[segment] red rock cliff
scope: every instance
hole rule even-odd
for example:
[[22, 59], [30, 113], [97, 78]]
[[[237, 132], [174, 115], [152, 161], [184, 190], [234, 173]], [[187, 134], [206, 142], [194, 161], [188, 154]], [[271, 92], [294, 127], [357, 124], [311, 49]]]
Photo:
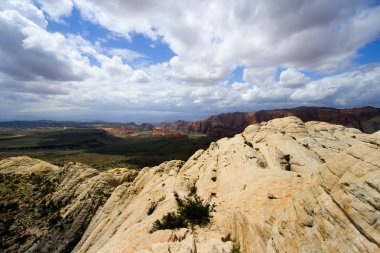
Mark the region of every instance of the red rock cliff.
[[258, 123], [271, 120], [275, 118], [281, 118], [289, 116], [296, 116], [305, 122], [310, 121], [322, 121], [356, 128], [366, 133], [372, 133], [380, 129], [380, 108], [369, 107], [346, 109], [341, 109], [317, 107], [296, 107], [298, 108], [286, 109], [264, 110], [253, 112], [243, 112], [225, 113], [209, 117], [208, 119], [199, 121], [178, 121], [171, 123], [165, 123], [162, 127], [166, 128], [173, 132], [192, 133], [201, 133], [206, 134], [211, 137], [219, 138], [224, 137], [230, 137], [243, 131], [245, 127], [251, 124]]

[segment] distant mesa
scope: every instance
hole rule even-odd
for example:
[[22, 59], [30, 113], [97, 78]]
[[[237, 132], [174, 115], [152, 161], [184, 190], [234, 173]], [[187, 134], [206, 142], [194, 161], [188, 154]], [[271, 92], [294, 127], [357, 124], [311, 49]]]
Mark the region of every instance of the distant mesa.
[[206, 134], [210, 137], [216, 138], [231, 137], [238, 133], [242, 132], [248, 125], [268, 121], [277, 118], [282, 118], [290, 116], [294, 116], [300, 118], [303, 122], [316, 121], [320, 121], [356, 128], [366, 133], [373, 133], [380, 130], [380, 108], [368, 107], [345, 109], [340, 109], [320, 107], [295, 107], [297, 108], [286, 109], [264, 110], [253, 112], [245, 112], [223, 113], [218, 115], [212, 116], [205, 120], [193, 121], [177, 121], [169, 123], [163, 123], [158, 126], [172, 132], [179, 132], [185, 134]]
[[194, 134], [203, 134], [213, 138], [231, 137], [238, 133], [242, 132], [248, 125], [268, 121], [277, 118], [282, 118], [292, 116], [299, 117], [303, 122], [316, 121], [321, 121], [333, 124], [341, 125], [358, 129], [365, 133], [373, 133], [380, 130], [380, 108], [368, 107], [345, 109], [340, 109], [321, 107], [295, 107], [297, 108], [285, 109], [263, 110], [255, 112], [242, 112], [224, 113], [212, 116], [205, 120], [191, 121], [178, 120], [171, 122], [164, 122], [160, 123], [155, 126], [151, 124], [145, 123], [138, 125], [132, 123], [116, 125], [111, 128], [102, 128], [114, 135], [128, 135], [135, 134], [142, 131], [153, 131], [152, 134], [156, 136], [176, 136]]

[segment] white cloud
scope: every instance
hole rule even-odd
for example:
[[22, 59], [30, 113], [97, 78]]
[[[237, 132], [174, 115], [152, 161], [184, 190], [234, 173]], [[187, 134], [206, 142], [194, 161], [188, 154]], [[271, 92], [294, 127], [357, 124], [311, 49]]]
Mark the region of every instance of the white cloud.
[[[354, 68], [352, 62], [358, 49], [380, 34], [380, 7], [369, 8], [366, 1], [352, 0], [331, 2], [326, 0], [242, 1], [172, 1], [95, 1], [84, 0], [64, 1], [39, 1], [43, 10], [54, 20], [60, 22], [62, 17], [70, 14], [73, 3], [88, 20], [101, 25], [118, 35], [132, 39], [131, 34], [138, 32], [153, 39], [161, 39], [169, 45], [176, 55], [169, 62], [134, 65], [133, 61], [146, 60], [145, 55], [123, 48], [104, 48], [101, 43], [88, 41], [79, 35], [55, 33], [46, 31], [47, 21], [42, 12], [29, 1], [14, 1], [0, 2], [0, 90], [0, 102], [7, 105], [1, 110], [0, 119], [13, 117], [66, 118], [81, 120], [97, 119], [112, 120], [165, 120], [183, 118], [197, 118], [225, 111], [251, 110], [307, 104], [312, 105], [343, 106], [380, 105], [380, 66], [370, 65]], [[229, 84], [228, 79], [236, 66], [244, 66], [242, 82]], [[321, 71], [330, 73], [330, 77], [312, 81], [304, 75], [304, 71]], [[283, 69], [278, 82], [274, 78], [277, 69]], [[343, 74], [332, 74], [338, 70]]]
[[48, 14], [50, 18], [54, 20], [54, 21], [61, 22], [61, 17], [64, 16], [69, 16], [71, 13], [72, 9], [74, 6], [72, 0], [61, 0], [57, 1], [57, 0], [53, 1], [49, 0], [36, 0], [36, 2], [40, 4], [42, 10]]
[[282, 71], [279, 77], [279, 84], [284, 87], [289, 88], [296, 88], [304, 86], [305, 84], [309, 82], [310, 79], [301, 72], [297, 71], [296, 70], [292, 68], [285, 69], [287, 70]]
[[[175, 73], [184, 80], [188, 79], [192, 81], [194, 77], [194, 72], [198, 72], [204, 82], [216, 80], [225, 76], [224, 70], [232, 71], [236, 65], [243, 64], [249, 67], [273, 66], [278, 67], [290, 67], [331, 72], [349, 63], [356, 55], [356, 50], [377, 36], [380, 31], [380, 6], [370, 9], [364, 8], [369, 1], [356, 1], [358, 0], [332, 2], [327, 0], [310, 1], [290, 0], [278, 2], [261, 0], [251, 1], [224, 1], [222, 5], [219, 1], [193, 1], [189, 3], [178, 1], [170, 1], [160, 2], [152, 1], [136, 2], [120, 0], [112, 3], [101, 1], [75, 0], [77, 5], [87, 18], [127, 37], [133, 32], [140, 32], [152, 38], [162, 35], [164, 39], [177, 55], [174, 67]], [[198, 68], [200, 63], [206, 65]]]
[[380, 93], [380, 65], [366, 65], [354, 70], [308, 83], [305, 88], [296, 90], [291, 96], [291, 99], [295, 101], [302, 101], [317, 102], [325, 104], [329, 104], [335, 106], [349, 106], [364, 105], [367, 103], [372, 103], [379, 104], [378, 100]]
[[42, 11], [35, 6], [34, 6], [30, 0], [4, 0], [0, 2], [0, 11], [12, 10], [10, 11], [16, 10], [19, 14], [42, 28], [46, 28], [47, 24], [47, 21], [46, 21]]
[[120, 57], [127, 62], [129, 62], [129, 63], [139, 59], [143, 59], [147, 58], [147, 56], [132, 50], [121, 48], [111, 48], [106, 50], [108, 55], [112, 57], [112, 56], [116, 56]]
[[75, 53], [70, 45], [61, 34], [54, 33], [54, 34], [49, 33], [29, 19], [22, 15], [17, 10], [6, 10], [0, 11], [0, 32], [2, 35], [0, 38], [0, 56], [2, 60], [0, 62], [0, 71], [19, 80], [35, 80], [40, 78], [50, 80], [62, 81], [75, 80], [79, 80], [83, 78], [82, 73], [78, 72], [76, 68], [77, 61], [81, 61], [81, 55]]
[[261, 68], [245, 68], [243, 74], [243, 79], [245, 82], [253, 84], [257, 86], [269, 86], [273, 84], [274, 82], [275, 75], [276, 69], [272, 67], [263, 67]]
[[139, 70], [135, 70], [131, 78], [132, 81], [135, 82], [142, 83], [146, 83], [152, 80], [146, 72], [142, 70], [138, 69]]

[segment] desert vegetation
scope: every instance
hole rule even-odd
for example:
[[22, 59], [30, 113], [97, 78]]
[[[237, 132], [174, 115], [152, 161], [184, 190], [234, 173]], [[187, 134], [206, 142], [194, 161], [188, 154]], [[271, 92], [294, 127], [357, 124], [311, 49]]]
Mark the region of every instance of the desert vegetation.
[[152, 229], [149, 231], [152, 233], [157, 230], [170, 229], [184, 228], [189, 226], [194, 227], [195, 225], [204, 226], [210, 223], [212, 217], [211, 213], [215, 210], [215, 205], [209, 203], [205, 201], [192, 190], [185, 199], [181, 199], [177, 193], [174, 193], [175, 198], [178, 206], [176, 212], [169, 212], [163, 216], [161, 220], [156, 220], [153, 224]]
[[56, 186], [56, 182], [51, 181], [47, 175], [31, 173], [26, 175], [4, 174], [0, 174], [0, 218], [2, 221], [0, 224], [0, 235], [2, 239], [0, 242], [0, 250], [13, 250], [23, 245], [23, 247], [28, 246], [37, 238], [38, 231], [42, 231], [59, 223], [61, 219], [58, 205], [48, 201], [50, 195], [54, 190]]
[[88, 128], [75, 128], [65, 129], [57, 128], [55, 129], [21, 130], [1, 130], [0, 149], [0, 159], [16, 156], [25, 155], [52, 163], [61, 166], [69, 162], [79, 162], [87, 164], [97, 169], [102, 170], [118, 167], [141, 168], [148, 166], [155, 166], [167, 160], [187, 160], [196, 150], [207, 148], [212, 139], [202, 136], [182, 136], [178, 138], [168, 138], [161, 136], [153, 136], [151, 132], [146, 132], [138, 136], [115, 137], [100, 129]]

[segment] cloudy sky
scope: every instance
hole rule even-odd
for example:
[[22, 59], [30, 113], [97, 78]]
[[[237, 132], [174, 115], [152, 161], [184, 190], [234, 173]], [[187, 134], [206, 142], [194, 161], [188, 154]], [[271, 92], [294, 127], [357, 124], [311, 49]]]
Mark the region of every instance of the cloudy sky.
[[201, 119], [213, 114], [235, 111], [254, 111], [262, 109], [285, 108], [305, 105], [339, 107], [380, 106], [380, 1], [370, 0], [196, 0], [189, 1], [169, 0], [111, 0], [1, 0], [0, 7], [0, 121], [20, 119], [89, 120], [153, 122], [180, 119]]

